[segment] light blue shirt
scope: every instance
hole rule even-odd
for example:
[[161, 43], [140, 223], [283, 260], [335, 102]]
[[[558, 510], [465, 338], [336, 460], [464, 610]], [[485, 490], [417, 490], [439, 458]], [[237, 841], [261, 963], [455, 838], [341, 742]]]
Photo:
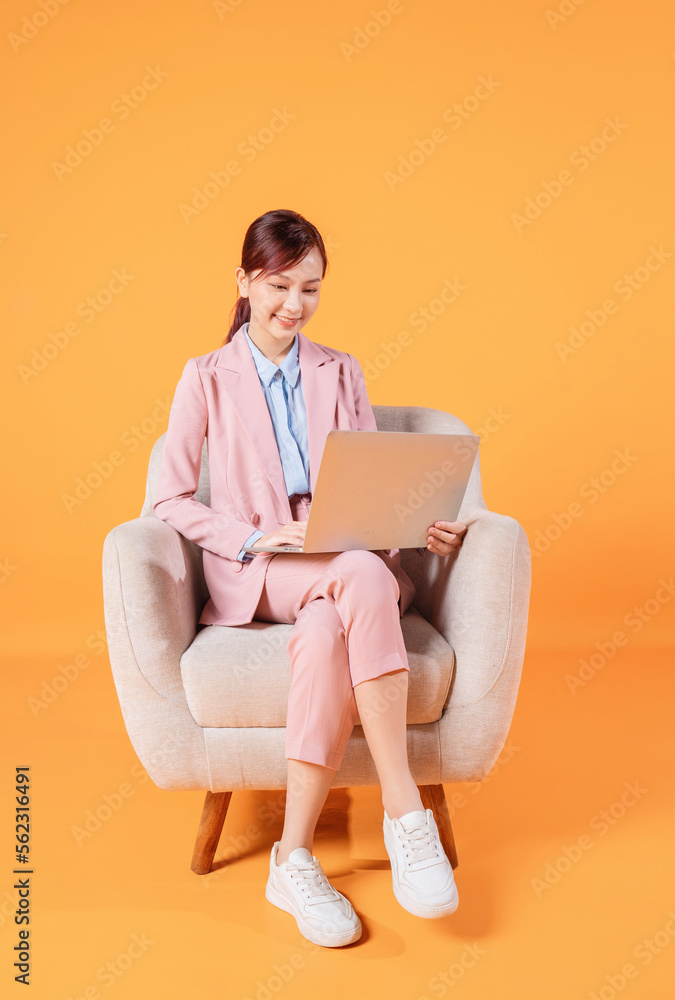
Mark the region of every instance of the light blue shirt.
[[[278, 366], [264, 356], [248, 335], [249, 322], [244, 327], [244, 333], [254, 360], [272, 421], [282, 465], [287, 495], [309, 492], [310, 488], [306, 406], [301, 381], [301, 374], [298, 356], [298, 338], [296, 333], [291, 349]], [[241, 562], [255, 558], [253, 554], [243, 552], [243, 547], [253, 545], [266, 532], [256, 529], [245, 542], [237, 557]]]

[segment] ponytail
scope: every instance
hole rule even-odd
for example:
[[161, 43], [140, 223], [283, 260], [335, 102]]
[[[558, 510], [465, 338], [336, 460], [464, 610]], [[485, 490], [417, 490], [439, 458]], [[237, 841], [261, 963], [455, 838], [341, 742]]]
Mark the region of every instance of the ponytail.
[[250, 321], [251, 315], [250, 303], [249, 298], [240, 296], [237, 300], [234, 310], [234, 314], [231, 325], [224, 343], [225, 344], [231, 341], [234, 335], [243, 324]]

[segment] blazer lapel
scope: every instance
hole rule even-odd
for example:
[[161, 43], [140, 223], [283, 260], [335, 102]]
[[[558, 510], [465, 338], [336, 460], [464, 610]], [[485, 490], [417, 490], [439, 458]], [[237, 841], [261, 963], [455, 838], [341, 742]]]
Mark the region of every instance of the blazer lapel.
[[[278, 517], [285, 524], [292, 518], [278, 447], [272, 421], [254, 361], [241, 326], [231, 340], [220, 349], [216, 365], [218, 375], [234, 405], [251, 446], [259, 458], [261, 467], [272, 486]], [[334, 426], [339, 376], [339, 366], [329, 354], [299, 331], [298, 336], [299, 362], [308, 423], [308, 447], [310, 467], [310, 488], [313, 492], [326, 435]]]

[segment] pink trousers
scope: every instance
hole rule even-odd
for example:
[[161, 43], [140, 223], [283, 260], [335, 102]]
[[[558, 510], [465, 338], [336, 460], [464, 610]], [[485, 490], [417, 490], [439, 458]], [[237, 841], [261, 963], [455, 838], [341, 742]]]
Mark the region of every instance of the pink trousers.
[[[270, 558], [264, 587], [253, 618], [258, 620], [294, 624], [287, 648], [291, 665], [291, 686], [288, 700], [285, 757], [308, 761], [338, 770], [357, 715], [353, 686], [394, 671], [410, 670], [401, 629], [398, 602], [400, 592], [396, 578], [375, 551], [350, 550], [334, 554], [277, 553]], [[294, 495], [289, 498], [294, 521], [307, 520], [311, 494]]]

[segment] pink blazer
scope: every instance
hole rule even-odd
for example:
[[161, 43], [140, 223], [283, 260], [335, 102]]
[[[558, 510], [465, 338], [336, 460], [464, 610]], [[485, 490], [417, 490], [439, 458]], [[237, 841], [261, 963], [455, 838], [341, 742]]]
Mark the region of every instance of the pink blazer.
[[[199, 618], [201, 624], [238, 625], [252, 621], [262, 592], [267, 567], [274, 553], [260, 554], [242, 563], [236, 556], [254, 528], [269, 533], [293, 520], [272, 422], [260, 381], [242, 326], [228, 343], [213, 352], [188, 360], [176, 389], [170, 413], [153, 512], [203, 549], [203, 566], [210, 597]], [[313, 493], [326, 435], [330, 429], [377, 430], [359, 362], [349, 354], [315, 343], [299, 330], [299, 361], [307, 414], [310, 488]], [[399, 582], [401, 617], [410, 606], [415, 594], [414, 584], [401, 567], [399, 549], [377, 550]], [[193, 498], [198, 486], [202, 448], [205, 435], [209, 454], [210, 508]]]

